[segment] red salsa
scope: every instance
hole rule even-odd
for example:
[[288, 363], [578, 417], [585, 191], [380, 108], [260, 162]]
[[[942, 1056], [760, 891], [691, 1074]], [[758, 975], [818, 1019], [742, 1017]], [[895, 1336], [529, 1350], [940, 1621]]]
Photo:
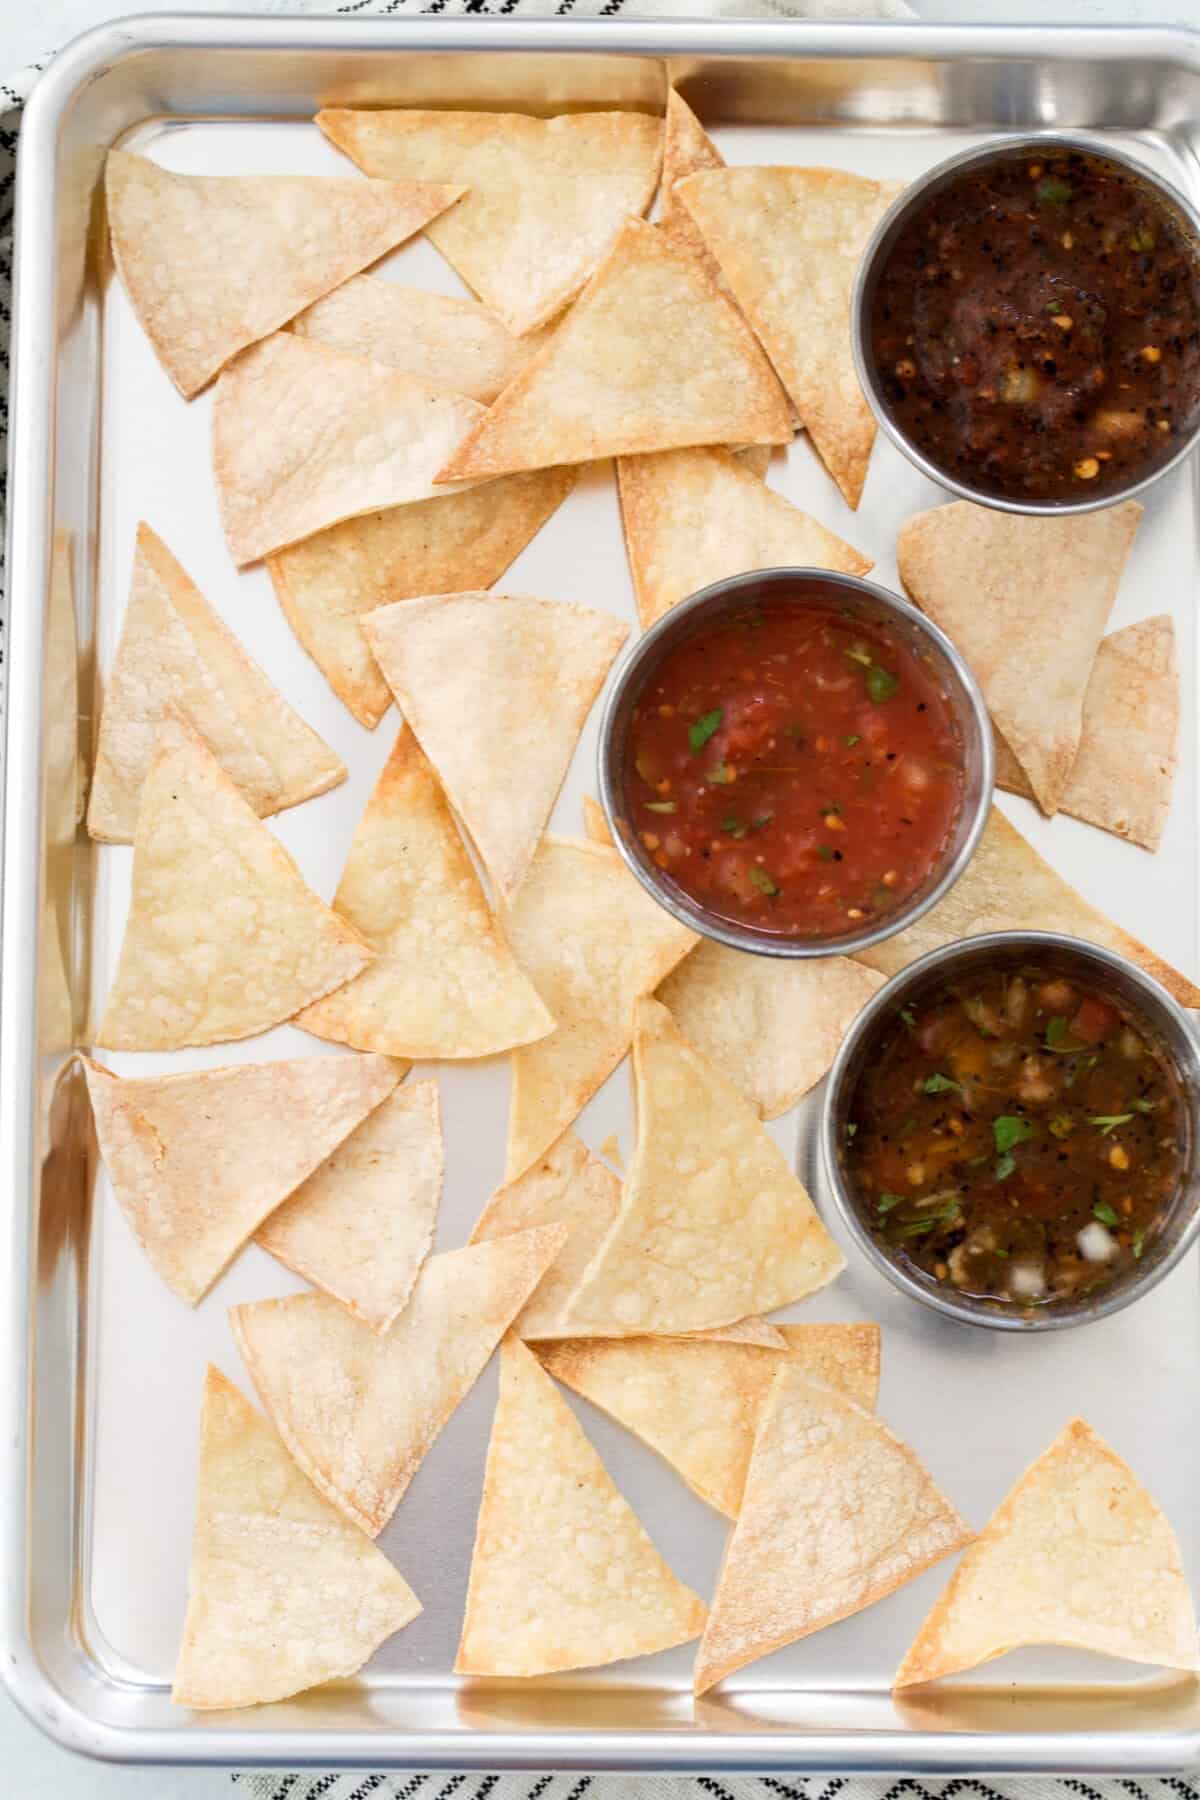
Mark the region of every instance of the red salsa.
[[923, 884], [952, 831], [962, 800], [962, 747], [951, 705], [931, 659], [898, 629], [863, 622], [847, 608], [780, 601], [748, 606], [703, 626], [669, 652], [651, 676], [631, 716], [626, 763], [626, 821], [656, 865], [703, 907], [736, 922], [789, 936], [834, 937], [858, 930], [896, 910]]

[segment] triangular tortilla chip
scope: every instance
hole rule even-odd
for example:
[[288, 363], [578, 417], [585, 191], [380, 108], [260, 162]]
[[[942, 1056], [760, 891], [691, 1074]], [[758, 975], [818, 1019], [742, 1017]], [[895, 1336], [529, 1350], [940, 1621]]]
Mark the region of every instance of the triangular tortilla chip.
[[491, 911], [432, 769], [406, 723], [402, 728], [357, 827], [333, 906], [379, 954], [362, 975], [296, 1015], [296, 1024], [320, 1037], [411, 1058], [471, 1058], [492, 1054], [546, 1035], [554, 1026], [553, 1018], [517, 964]]
[[134, 309], [163, 366], [185, 397], [192, 397], [236, 352], [280, 327], [304, 307], [377, 260], [451, 205], [464, 190], [461, 186], [430, 186], [407, 182], [370, 182], [297, 176], [214, 176], [172, 173], [139, 156], [111, 150], [106, 161], [106, 198], [114, 260]]
[[1090, 905], [1045, 862], [998, 808], [994, 806], [973, 858], [944, 899], [915, 924], [882, 943], [858, 953], [857, 960], [889, 977], [931, 949], [966, 938], [996, 931], [1030, 930], [1056, 932], [1099, 944], [1131, 959], [1164, 985], [1186, 1007], [1200, 1007], [1200, 987]]
[[243, 352], [221, 376], [216, 387], [212, 423], [212, 460], [221, 517], [230, 553], [241, 566], [345, 519], [432, 498], [447, 492], [433, 477], [483, 409], [464, 395], [438, 390], [410, 375], [282, 331]]
[[608, 1663], [665, 1650], [696, 1637], [704, 1626], [705, 1608], [697, 1596], [674, 1576], [613, 1481], [567, 1405], [524, 1345], [510, 1336], [502, 1348], [499, 1396], [490, 1441], [462, 1634], [455, 1663], [456, 1673], [481, 1676], [531, 1676]]
[[622, 520], [641, 623], [646, 629], [680, 600], [712, 582], [751, 570], [787, 566], [813, 566], [858, 575], [866, 574], [873, 562], [768, 487], [728, 451], [718, 448], [697, 448], [617, 460]]
[[284, 700], [210, 606], [159, 537], [143, 522], [138, 529], [130, 593], [116, 654], [106, 683], [88, 812], [88, 829], [93, 838], [124, 843], [133, 840], [141, 784], [151, 761], [165, 705], [174, 704], [185, 715], [260, 818], [301, 803], [346, 779], [345, 766]]
[[734, 450], [733, 454], [742, 465], [753, 473], [760, 481], [765, 479], [771, 461], [772, 449], [770, 445], [750, 445]]
[[450, 457], [438, 478], [452, 480], [706, 443], [770, 444], [790, 442], [792, 431], [783, 392], [743, 318], [712, 277], [700, 253], [643, 221], [630, 220], [613, 250], [557, 330]]
[[[1180, 712], [1180, 678], [1173, 621], [1169, 615], [1158, 615], [1112, 633], [1100, 645], [1084, 697], [1079, 747], [1060, 800], [1060, 810], [1152, 850], [1158, 849], [1169, 811], [1177, 759]], [[1007, 741], [995, 731], [997, 786], [1035, 799], [1031, 783]]]
[[628, 628], [609, 614], [566, 603], [516, 596], [468, 592], [383, 607], [363, 620], [368, 642], [396, 699], [475, 844], [500, 900], [511, 902], [527, 872], [590, 709]]
[[590, 795], [585, 793], [582, 797], [581, 806], [585, 836], [591, 841], [612, 847], [614, 841], [608, 827], [604, 813], [598, 802]]
[[1127, 1465], [1083, 1419], [1075, 1417], [1018, 1481], [966, 1554], [908, 1650], [893, 1685], [898, 1688], [940, 1679], [1023, 1646], [1063, 1646], [1170, 1668], [1200, 1671], [1195, 1610], [1176, 1535], [1161, 1510]]
[[690, 1044], [717, 1068], [723, 1070], [763, 1119], [773, 1119], [790, 1109], [828, 1070], [852, 1021], [883, 979], [852, 959], [838, 956], [791, 962], [748, 954], [705, 939], [670, 974], [657, 992]]
[[660, 908], [629, 873], [614, 848], [547, 835], [505, 924], [515, 955], [554, 1016], [556, 1028], [548, 1037], [515, 1051], [505, 1179], [514, 1180], [558, 1138], [625, 1055], [631, 1041], [634, 1003], [640, 994], [652, 991], [696, 941], [695, 935]]
[[198, 1485], [187, 1612], [172, 1694], [175, 1703], [199, 1709], [229, 1709], [281, 1699], [330, 1680], [355, 1674], [381, 1643], [413, 1620], [423, 1608], [388, 1558], [322, 1498], [299, 1471], [272, 1430], [226, 1377], [209, 1365], [201, 1417]]
[[502, 1335], [566, 1240], [563, 1226], [550, 1226], [429, 1258], [419, 1275], [410, 1302], [387, 1333], [380, 1336], [325, 1294], [305, 1294], [234, 1307], [229, 1316], [241, 1353], [263, 1403], [297, 1463], [326, 1497], [371, 1536], [382, 1530], [438, 1434], [479, 1375]]
[[[656, 1450], [704, 1501], [733, 1519], [738, 1515], [760, 1413], [782, 1360], [778, 1354], [734, 1344], [647, 1337], [539, 1344], [535, 1350], [545, 1370], [592, 1402]], [[847, 1395], [867, 1411], [873, 1410], [878, 1392], [880, 1331], [874, 1324], [786, 1325], [786, 1360], [794, 1362], [810, 1377]]]
[[876, 224], [903, 188], [901, 183], [873, 181], [841, 170], [786, 167], [743, 167], [698, 173], [687, 178], [674, 189], [691, 214], [789, 394], [816, 449], [851, 507], [858, 506], [875, 435], [875, 420], [857, 381], [851, 344], [850, 301], [860, 257]]
[[256, 1232], [259, 1246], [336, 1299], [377, 1332], [385, 1332], [404, 1309], [430, 1248], [443, 1184], [444, 1158], [437, 1084], [426, 1080], [395, 1089]]
[[98, 1142], [117, 1200], [138, 1241], [158, 1273], [183, 1300], [195, 1304], [261, 1224], [394, 1089], [405, 1067], [383, 1057], [320, 1057], [257, 1063], [172, 1075], [123, 1080], [89, 1059], [84, 1062]]
[[970, 1541], [973, 1535], [911, 1449], [848, 1397], [811, 1381], [801, 1365], [780, 1369], [762, 1410], [740, 1510], [726, 1553], [693, 1676], [697, 1695], [752, 1661], [872, 1605]]
[[576, 294], [613, 243], [628, 216], [643, 213], [653, 197], [660, 169], [662, 120], [628, 112], [576, 113], [545, 119], [503, 112], [358, 111], [327, 109], [317, 113], [316, 124], [368, 174], [406, 180], [461, 182], [469, 189], [454, 218], [428, 232], [430, 239], [480, 298], [516, 334], [523, 335], [553, 318]]
[[153, 761], [143, 783], [134, 844], [131, 903], [117, 970], [95, 1041], [103, 1047], [132, 1050], [172, 1049], [248, 1037], [291, 1018], [301, 1007], [357, 975], [373, 957], [368, 945], [306, 886], [293, 860], [256, 816], [192, 728], [174, 713], [164, 716]]
[[677, 234], [694, 249], [701, 251], [715, 274], [719, 269], [690, 213], [675, 191], [675, 184], [693, 173], [726, 167], [724, 160], [691, 109], [676, 90], [671, 88], [667, 99], [660, 198], [661, 224], [665, 230]]
[[907, 519], [898, 536], [897, 557], [901, 581], [920, 606], [950, 637], [970, 665], [993, 717], [1027, 772], [1043, 811], [1051, 816], [1059, 807], [1079, 745], [1085, 692], [1143, 509], [1133, 501], [1085, 515], [1025, 517], [957, 501]]
[[637, 1129], [634, 1161], [623, 1190], [621, 1211], [566, 1311], [566, 1325], [605, 1326], [612, 1336], [692, 1330], [729, 1323], [795, 1301], [827, 1284], [845, 1267], [845, 1259], [820, 1220], [806, 1191], [747, 1101], [684, 1041], [665, 1006], [645, 996], [636, 1004], [633, 1052]]

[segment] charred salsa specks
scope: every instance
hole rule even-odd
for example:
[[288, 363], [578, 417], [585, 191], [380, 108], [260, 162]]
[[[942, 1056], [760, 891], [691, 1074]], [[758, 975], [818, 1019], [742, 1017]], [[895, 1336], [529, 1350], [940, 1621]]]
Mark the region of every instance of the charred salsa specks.
[[999, 496], [1040, 500], [1076, 499], [1125, 485], [1171, 455], [1200, 403], [1200, 267], [1186, 221], [1132, 173], [1102, 156], [1060, 151], [1044, 157], [1009, 156], [963, 172], [910, 219], [896, 239], [876, 288], [869, 325], [873, 355], [886, 399], [900, 428], [946, 473]]
[[740, 609], [704, 626], [664, 656], [632, 712], [627, 752], [626, 818], [645, 851], [694, 899], [711, 911], [767, 931], [799, 936], [841, 936], [894, 911], [922, 884], [946, 842], [962, 801], [962, 747], [949, 703], [930, 662], [895, 629], [862, 622], [834, 604], [790, 604], [785, 600]]

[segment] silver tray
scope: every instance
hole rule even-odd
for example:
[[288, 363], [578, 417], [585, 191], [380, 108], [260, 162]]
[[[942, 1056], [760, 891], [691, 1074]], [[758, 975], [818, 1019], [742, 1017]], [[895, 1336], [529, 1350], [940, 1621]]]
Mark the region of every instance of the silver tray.
[[[474, 1767], [1166, 1771], [1200, 1760], [1199, 1684], [1067, 1654], [1022, 1653], [970, 1680], [894, 1703], [890, 1672], [948, 1571], [936, 1568], [887, 1601], [756, 1666], [693, 1709], [687, 1650], [605, 1671], [535, 1683], [460, 1684], [451, 1674], [494, 1389], [490, 1369], [437, 1443], [383, 1540], [427, 1609], [357, 1680], [239, 1715], [192, 1716], [169, 1702], [170, 1671], [184, 1606], [200, 1381], [209, 1356], [248, 1388], [225, 1324], [226, 1305], [295, 1286], [283, 1270], [252, 1248], [194, 1314], [178, 1306], [134, 1249], [95, 1163], [82, 1084], [69, 1059], [110, 979], [126, 906], [130, 851], [92, 847], [77, 823], [96, 681], [119, 631], [136, 518], [152, 522], [284, 691], [352, 767], [346, 786], [271, 823], [320, 892], [331, 893], [350, 833], [392, 736], [357, 728], [292, 639], [261, 568], [235, 575], [218, 531], [207, 457], [207, 401], [179, 402], [140, 334], [109, 268], [96, 187], [107, 148], [120, 139], [176, 166], [234, 171], [339, 167], [307, 120], [318, 105], [377, 102], [515, 107], [661, 106], [665, 59], [731, 161], [822, 161], [887, 175], [913, 174], [994, 129], [1067, 126], [1127, 145], [1200, 196], [1200, 38], [1181, 31], [671, 22], [561, 23], [154, 18], [103, 27], [59, 57], [28, 106], [21, 142], [9, 534], [10, 623], [0, 1007], [0, 1331], [0, 1667], [17, 1700], [51, 1736], [93, 1756], [142, 1761]], [[1135, 1310], [1072, 1333], [1012, 1341], [921, 1315], [857, 1263], [804, 1317], [880, 1319], [885, 1330], [881, 1413], [918, 1451], [976, 1524], [1072, 1412], [1084, 1411], [1134, 1464], [1178, 1527], [1192, 1580], [1200, 1580], [1200, 1433], [1197, 1429], [1198, 1302], [1195, 1254]], [[1022, 801], [1003, 802], [1066, 877], [1193, 976], [1200, 972], [1195, 596], [1199, 501], [1196, 460], [1154, 489], [1113, 623], [1169, 607], [1177, 618], [1187, 699], [1182, 766], [1168, 835], [1157, 858], [1065, 819], [1048, 826]], [[633, 613], [612, 479], [594, 472], [515, 564], [504, 585]], [[724, 1528], [644, 1447], [579, 1401], [586, 1429], [680, 1575], [711, 1592]], [[503, 1064], [439, 1070], [450, 1155], [440, 1245], [459, 1243], [500, 1173], [508, 1080]], [[770, 480], [876, 558], [876, 578], [894, 584], [893, 538], [900, 519], [939, 496], [881, 441], [858, 515], [850, 515], [802, 442]], [[322, 1049], [287, 1027], [259, 1040], [171, 1058], [174, 1069]], [[582, 1116], [581, 1133], [595, 1146], [613, 1129], [630, 1150], [628, 1077], [621, 1070]], [[812, 1100], [773, 1127], [825, 1204], [812, 1163]], [[580, 793], [592, 785], [594, 740], [585, 735], [554, 820], [576, 831]], [[454, 290], [454, 278], [426, 244], [401, 250], [403, 279]], [[114, 1058], [121, 1069], [162, 1067], [162, 1058]]]

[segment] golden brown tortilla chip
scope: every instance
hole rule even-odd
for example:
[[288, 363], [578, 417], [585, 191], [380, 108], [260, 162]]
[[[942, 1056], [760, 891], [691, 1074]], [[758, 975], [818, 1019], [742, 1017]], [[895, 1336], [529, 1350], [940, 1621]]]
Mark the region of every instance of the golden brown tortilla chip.
[[118, 967], [95, 1040], [102, 1047], [131, 1050], [171, 1049], [248, 1037], [289, 1019], [305, 1005], [359, 973], [373, 957], [369, 946], [306, 886], [293, 860], [257, 817], [192, 728], [175, 713], [167, 713], [160, 728], [155, 755], [143, 783], [134, 844], [131, 902]]
[[553, 318], [576, 294], [615, 241], [628, 216], [643, 214], [655, 192], [661, 156], [662, 120], [628, 112], [577, 113], [544, 120], [506, 112], [355, 111], [327, 109], [317, 113], [316, 124], [367, 173], [404, 181], [460, 181], [469, 189], [454, 220], [427, 235], [478, 296], [516, 335], [523, 335]]
[[1143, 509], [1134, 501], [1088, 514], [1063, 517], [1014, 515], [958, 501], [907, 519], [898, 538], [897, 555], [900, 578], [919, 605], [946, 632], [971, 667], [994, 719], [1027, 772], [1042, 810], [1051, 816], [1060, 804], [1079, 746], [1085, 692]]
[[796, 1301], [830, 1282], [845, 1266], [844, 1258], [821, 1222], [806, 1191], [751, 1107], [725, 1078], [683, 1040], [665, 1006], [645, 996], [636, 1005], [633, 1049], [637, 1134], [633, 1164], [623, 1188], [621, 1210], [566, 1310], [565, 1321], [618, 1336], [687, 1331], [722, 1325]]
[[770, 465], [772, 450], [771, 445], [750, 445], [734, 450], [733, 454], [739, 462], [760, 480], [764, 480]]
[[106, 198], [114, 259], [130, 301], [163, 366], [185, 397], [191, 397], [238, 351], [276, 330], [302, 309], [384, 255], [453, 203], [465, 189], [461, 187], [287, 176], [218, 177], [172, 173], [139, 156], [111, 150], [106, 161]]
[[430, 764], [405, 723], [356, 829], [333, 906], [378, 954], [361, 975], [296, 1015], [296, 1024], [318, 1036], [364, 1049], [417, 1058], [470, 1058], [493, 1054], [547, 1034], [555, 1021], [516, 962], [490, 909]]
[[674, 1576], [612, 1480], [571, 1411], [525, 1346], [510, 1336], [502, 1347], [500, 1389], [489, 1448], [462, 1634], [455, 1663], [456, 1673], [481, 1676], [533, 1676], [572, 1668], [596, 1666], [667, 1649], [695, 1637], [702, 1630], [706, 1611], [698, 1597]]
[[966, 1554], [908, 1650], [893, 1685], [899, 1689], [973, 1668], [1017, 1647], [1039, 1645], [1065, 1646], [1175, 1669], [1200, 1670], [1195, 1611], [1176, 1536], [1163, 1513], [1126, 1464], [1084, 1420], [1075, 1417], [1015, 1485]]
[[943, 900], [916, 923], [895, 936], [859, 954], [857, 960], [889, 977], [929, 950], [960, 939], [1002, 930], [1040, 930], [1076, 936], [1124, 954], [1158, 980], [1185, 1006], [1200, 1007], [1200, 987], [1090, 905], [1049, 866], [995, 806], [970, 864]]
[[802, 1365], [781, 1368], [762, 1411], [738, 1518], [728, 1545], [710, 1615], [697, 1656], [694, 1683], [697, 1695], [747, 1664], [877, 1602], [971, 1540], [971, 1532], [912, 1451], [884, 1425], [844, 1395], [810, 1381]]
[[324, 792], [346, 778], [345, 765], [294, 711], [251, 659], [157, 535], [143, 522], [138, 529], [130, 593], [117, 650], [105, 687], [88, 812], [88, 830], [93, 837], [110, 842], [132, 842], [141, 785], [151, 761], [165, 705], [174, 704], [187, 718], [259, 817], [270, 815]]
[[429, 1258], [421, 1271], [407, 1307], [382, 1337], [325, 1294], [304, 1294], [231, 1308], [229, 1318], [244, 1360], [267, 1411], [297, 1463], [325, 1496], [371, 1536], [383, 1529], [437, 1435], [476, 1380], [508, 1326], [564, 1244], [566, 1233], [562, 1226], [550, 1226]]
[[475, 844], [500, 900], [510, 902], [524, 879], [590, 709], [628, 629], [609, 614], [566, 603], [516, 596], [468, 592], [383, 607], [363, 620], [368, 642], [396, 699]]
[[386, 1332], [407, 1303], [431, 1245], [443, 1181], [444, 1157], [437, 1085], [424, 1080], [397, 1089], [370, 1114], [259, 1228], [255, 1239], [262, 1248], [333, 1297], [378, 1332]]
[[423, 1609], [411, 1589], [383, 1554], [321, 1497], [298, 1470], [271, 1428], [213, 1365], [208, 1366], [200, 1428], [199, 1470], [187, 1613], [171, 1698], [178, 1704], [198, 1709], [229, 1709], [281, 1699], [327, 1681], [354, 1674], [384, 1640], [411, 1622]]
[[709, 443], [768, 444], [789, 442], [792, 434], [784, 395], [744, 319], [715, 282], [699, 252], [640, 220], [629, 220], [613, 250], [557, 330], [448, 459], [438, 478], [449, 480]]
[[859, 387], [851, 348], [850, 300], [859, 260], [874, 227], [901, 190], [903, 184], [873, 181], [841, 170], [786, 167], [740, 167], [691, 174], [674, 189], [687, 208], [778, 373], [822, 459], [851, 507], [858, 506], [875, 435], [875, 419]]

